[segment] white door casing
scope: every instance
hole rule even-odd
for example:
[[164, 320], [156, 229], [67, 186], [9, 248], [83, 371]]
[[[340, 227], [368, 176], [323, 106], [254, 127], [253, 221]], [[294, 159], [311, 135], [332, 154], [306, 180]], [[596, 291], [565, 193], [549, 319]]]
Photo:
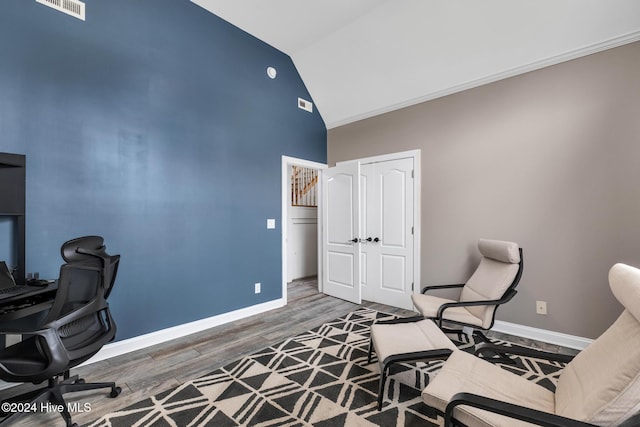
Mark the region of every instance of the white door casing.
[[321, 196], [323, 260], [322, 291], [329, 295], [359, 304], [361, 303], [360, 271], [360, 243], [358, 243], [360, 234], [360, 164], [355, 161], [324, 170], [322, 174], [322, 192]]

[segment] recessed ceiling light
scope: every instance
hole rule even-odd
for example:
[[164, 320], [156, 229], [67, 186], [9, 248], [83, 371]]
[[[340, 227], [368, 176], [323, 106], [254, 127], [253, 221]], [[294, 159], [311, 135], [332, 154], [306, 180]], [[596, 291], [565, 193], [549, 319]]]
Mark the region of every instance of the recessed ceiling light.
[[272, 68], [271, 66], [267, 68], [267, 74], [269, 78], [274, 79], [275, 79], [277, 74], [277, 70], [273, 67]]

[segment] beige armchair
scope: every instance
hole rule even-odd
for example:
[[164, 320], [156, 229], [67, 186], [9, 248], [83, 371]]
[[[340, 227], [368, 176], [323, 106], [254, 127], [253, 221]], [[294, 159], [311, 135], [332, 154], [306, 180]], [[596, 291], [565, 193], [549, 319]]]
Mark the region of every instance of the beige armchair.
[[[447, 332], [460, 332], [462, 331], [443, 328], [443, 323], [472, 327], [475, 330], [489, 330], [493, 325], [497, 307], [511, 300], [517, 292], [515, 289], [519, 282], [522, 275], [523, 267], [522, 249], [516, 243], [496, 240], [479, 239], [478, 248], [482, 258], [478, 267], [466, 283], [460, 284], [432, 286], [425, 287], [420, 294], [412, 294], [412, 301], [417, 310], [426, 318], [433, 319], [439, 327]], [[427, 292], [453, 288], [461, 288], [460, 296], [458, 300], [442, 298], [434, 295], [427, 295]], [[476, 333], [482, 336], [480, 332]]]
[[[612, 292], [625, 309], [612, 326], [568, 363], [561, 372], [555, 393], [476, 356], [457, 350], [452, 353], [441, 370], [422, 393], [423, 402], [445, 415], [445, 426], [463, 425], [468, 427], [525, 426], [535, 425], [552, 426], [639, 426], [640, 420], [640, 270], [624, 264], [616, 264], [609, 271], [609, 281]], [[544, 358], [546, 353], [520, 348], [513, 349], [493, 345], [481, 344], [475, 353], [482, 354], [500, 351]]]

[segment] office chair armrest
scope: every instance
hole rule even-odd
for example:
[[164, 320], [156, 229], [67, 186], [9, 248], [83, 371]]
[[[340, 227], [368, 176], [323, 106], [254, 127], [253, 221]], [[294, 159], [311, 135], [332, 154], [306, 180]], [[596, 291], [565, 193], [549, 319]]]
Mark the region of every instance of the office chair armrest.
[[[509, 354], [536, 358], [564, 363], [568, 363], [572, 361], [575, 356], [571, 355], [555, 353], [539, 350], [521, 346], [507, 346], [488, 342], [484, 342], [476, 345], [475, 355], [478, 356], [497, 354], [505, 356]], [[491, 361], [491, 357], [484, 357], [485, 360]]]
[[104, 340], [96, 341], [89, 345], [84, 345], [81, 350], [74, 350], [67, 348], [62, 349], [70, 360], [72, 360], [78, 357], [78, 353], [83, 354], [93, 351], [98, 351], [105, 343], [110, 341], [115, 337], [116, 327], [110, 312], [108, 304], [104, 299], [94, 299], [93, 301], [77, 309], [50, 323], [50, 327], [57, 331], [67, 327], [76, 328], [73, 323], [81, 319], [86, 316], [93, 316], [101, 312], [105, 313], [106, 317], [102, 318], [105, 323], [109, 325], [110, 332], [104, 336]]
[[88, 315], [92, 315], [99, 311], [104, 310], [108, 308], [108, 304], [105, 300], [95, 299], [89, 303], [84, 305], [77, 309], [68, 313], [61, 317], [49, 323], [52, 328], [58, 329], [66, 325], [84, 317]]
[[453, 412], [456, 407], [461, 406], [469, 406], [492, 412], [501, 415], [546, 427], [595, 427], [594, 425], [580, 421], [541, 411], [473, 394], [469, 393], [458, 393], [452, 397], [446, 408], [445, 415], [445, 427], [453, 426]]
[[442, 289], [446, 289], [461, 288], [465, 286], [464, 282], [461, 284], [456, 284], [436, 285], [427, 286], [423, 288], [422, 287], [421, 293], [424, 294], [429, 291], [434, 290]]

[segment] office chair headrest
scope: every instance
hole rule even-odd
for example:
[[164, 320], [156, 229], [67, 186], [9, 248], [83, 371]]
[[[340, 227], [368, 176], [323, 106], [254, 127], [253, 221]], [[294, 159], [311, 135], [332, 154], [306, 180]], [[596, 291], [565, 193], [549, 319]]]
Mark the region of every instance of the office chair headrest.
[[[106, 255], [105, 250], [104, 239], [100, 236], [85, 236], [66, 241], [61, 247], [61, 256], [67, 263], [91, 260], [95, 260], [99, 253]], [[91, 255], [92, 252], [97, 255]]]
[[517, 243], [505, 241], [496, 240], [480, 239], [478, 243], [478, 248], [480, 252], [484, 257], [489, 258], [506, 263], [516, 264], [520, 262], [519, 247]]
[[640, 269], [621, 263], [617, 263], [609, 270], [609, 279], [611, 290], [618, 301], [640, 322]]

